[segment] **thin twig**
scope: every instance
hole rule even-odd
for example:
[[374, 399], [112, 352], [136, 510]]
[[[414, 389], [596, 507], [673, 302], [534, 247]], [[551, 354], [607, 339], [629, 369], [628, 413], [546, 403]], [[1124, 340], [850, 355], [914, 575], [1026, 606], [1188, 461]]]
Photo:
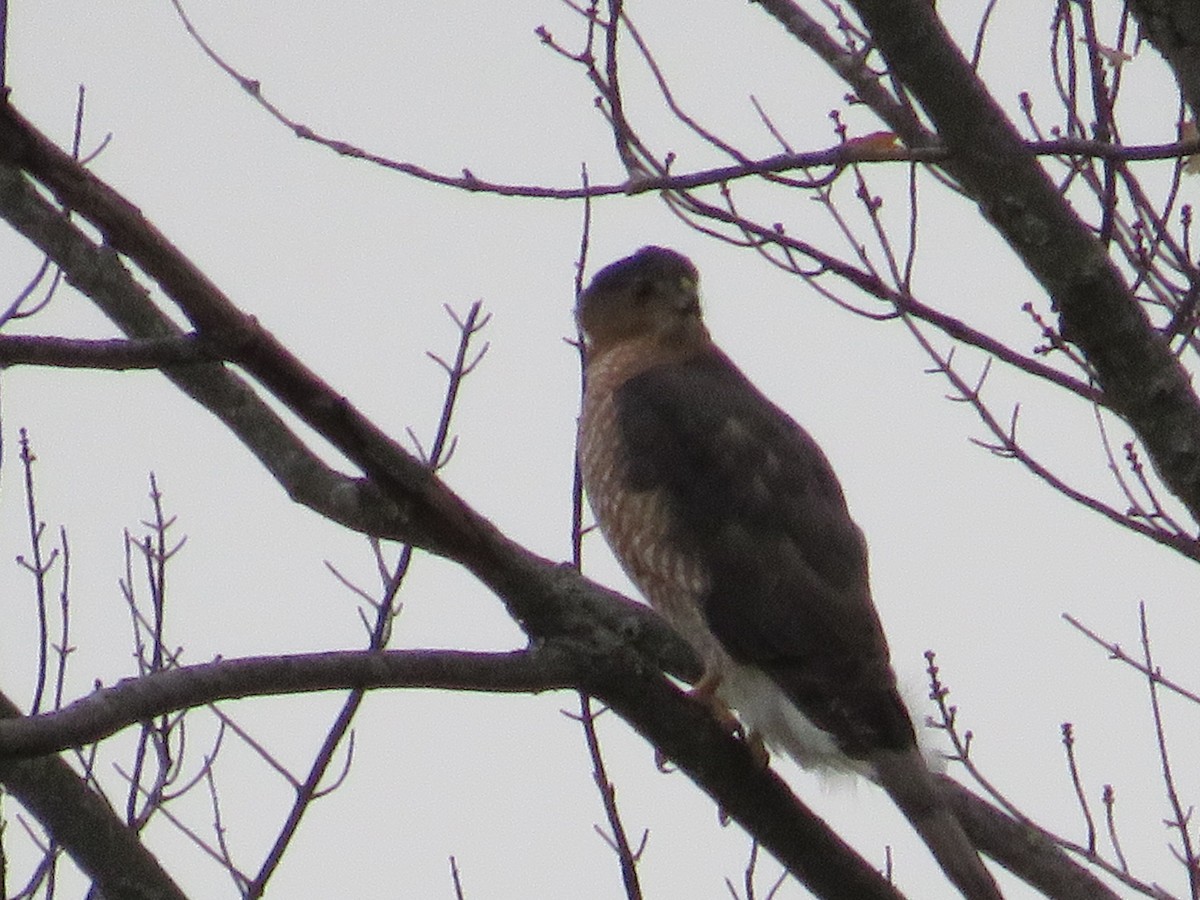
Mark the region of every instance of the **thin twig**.
[[1128, 873], [1129, 869], [1119, 839], [1115, 821], [1115, 790], [1111, 784], [1105, 784], [1103, 789], [1102, 800], [1105, 810], [1106, 828], [1109, 839], [1118, 863], [1122, 871]]
[[1072, 626], [1107, 652], [1111, 659], [1121, 662], [1133, 668], [1162, 687], [1196, 704], [1200, 704], [1200, 695], [1184, 687], [1162, 674], [1161, 670], [1148, 668], [1143, 662], [1132, 657], [1117, 643], [1106, 640], [1071, 614], [1063, 613], [1061, 617]]
[[457, 860], [455, 856], [451, 854], [449, 861], [454, 892], [455, 900], [465, 900], [465, 896], [462, 885]]
[[[597, 714], [591, 697], [582, 692], [578, 694], [579, 714], [573, 717], [581, 724], [592, 769], [593, 781], [599, 792], [609, 831], [601, 834], [617, 856], [627, 900], [639, 900], [643, 896], [637, 868], [639, 859], [649, 834], [644, 830], [638, 849], [632, 848], [616, 799], [616, 789], [609, 777], [596, 725]], [[573, 469], [570, 530], [573, 566], [582, 570], [584, 529], [583, 482], [579, 464], [576, 458]], [[582, 292], [590, 244], [591, 222], [591, 202], [585, 199], [579, 248], [575, 265], [574, 292], [577, 301]], [[581, 395], [586, 386], [586, 350], [582, 333], [577, 329], [574, 342], [581, 368]], [[585, 188], [589, 177], [585, 166], [580, 172]]]
[[1063, 723], [1061, 727], [1062, 739], [1066, 754], [1068, 767], [1077, 800], [1085, 821], [1086, 829], [1086, 847], [1089, 854], [1096, 854], [1097, 836], [1096, 827], [1082, 782], [1075, 751], [1075, 740], [1073, 727], [1071, 723]]
[[[1173, 815], [1165, 824], [1177, 832], [1182, 852], [1173, 851], [1185, 867], [1192, 900], [1200, 897], [1200, 861], [1195, 852], [1190, 829], [1192, 808], [1185, 809], [1179, 797], [1169, 753], [1166, 732], [1158, 693], [1159, 679], [1150, 674], [1146, 679], [1165, 794]], [[1153, 662], [1145, 603], [1139, 602], [1139, 627], [1145, 672], [1156, 673], [1157, 669]]]
[[1114, 865], [1097, 854], [1089, 852], [1088, 848], [1053, 832], [1036, 823], [1010, 801], [981, 771], [970, 756], [971, 732], [960, 733], [957, 724], [958, 708], [945, 702], [949, 692], [941, 680], [933, 652], [926, 651], [931, 690], [930, 695], [939, 712], [939, 721], [926, 720], [928, 725], [945, 731], [955, 750], [954, 760], [962, 763], [971, 777], [1000, 808], [1024, 827], [1062, 849], [1078, 855], [1132, 889], [1157, 900], [1168, 900], [1157, 886], [1134, 877], [1126, 868]]
[[61, 708], [65, 685], [68, 659], [75, 649], [70, 643], [71, 606], [70, 601], [70, 547], [65, 526], [59, 526], [61, 557], [63, 565], [59, 598], [60, 631], [58, 644], [53, 646], [58, 658], [57, 670], [54, 680], [54, 709]]
[[[350, 757], [331, 787], [321, 788], [339, 748], [346, 737], [365, 697], [365, 691], [355, 689], [346, 698], [313, 759], [305, 779], [293, 781], [295, 792], [292, 805], [258, 872], [249, 884], [247, 897], [260, 898], [298, 831], [301, 822], [313, 802], [328, 793], [345, 779]], [[429, 355], [447, 374], [447, 386], [433, 441], [424, 462], [432, 470], [436, 471], [443, 466], [455, 443], [450, 437], [453, 417], [463, 380], [478, 364], [488, 349], [487, 343], [472, 355], [472, 341], [487, 324], [491, 316], [482, 314], [482, 303], [478, 301], [471, 305], [465, 317], [460, 317], [448, 306], [447, 312], [458, 327], [459, 335], [453, 362], [449, 364], [434, 354]], [[394, 567], [385, 567], [378, 541], [372, 543], [383, 581], [381, 596], [370, 603], [374, 611], [373, 622], [368, 622], [370, 633], [368, 648], [375, 651], [384, 649], [390, 640], [392, 625], [399, 612], [397, 597], [413, 560], [413, 547], [403, 544]]]
[[33, 472], [33, 465], [37, 458], [32, 451], [27, 429], [21, 428], [19, 432], [20, 452], [24, 480], [26, 515], [31, 561], [19, 554], [16, 561], [33, 576], [38, 630], [38, 661], [34, 694], [29, 711], [34, 715], [40, 713], [48, 677], [48, 657], [50, 646], [46, 577], [57, 558], [57, 549], [53, 550], [48, 558], [43, 559], [42, 542], [45, 525], [38, 517]]

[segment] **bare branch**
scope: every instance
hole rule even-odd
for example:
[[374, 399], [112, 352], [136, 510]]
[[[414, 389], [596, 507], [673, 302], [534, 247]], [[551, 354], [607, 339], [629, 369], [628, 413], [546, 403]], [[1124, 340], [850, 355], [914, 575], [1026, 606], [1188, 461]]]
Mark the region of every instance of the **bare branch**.
[[1111, 404], [1137, 431], [1169, 489], [1187, 506], [1194, 519], [1200, 520], [1200, 407], [1188, 377], [1092, 233], [1037, 164], [1012, 125], [960, 53], [931, 6], [921, 0], [854, 0], [853, 4], [893, 71], [918, 98], [951, 155], [943, 164], [983, 208], [986, 215], [1052, 297], [1062, 318], [1062, 335], [1083, 350]]
[[[609, 71], [593, 73], [592, 80], [611, 107], [607, 113], [619, 132], [618, 154], [636, 178], [617, 184], [567, 188], [494, 182], [479, 178], [470, 167], [453, 176], [412, 163], [386, 157], [340, 139], [326, 136], [292, 117], [265, 96], [261, 82], [240, 72], [213, 48], [194, 27], [178, 0], [171, 1], [187, 32], [209, 58], [273, 118], [299, 138], [322, 145], [340, 155], [356, 159], [424, 181], [470, 192], [490, 193], [500, 196], [566, 200], [673, 190], [685, 190], [751, 176], [829, 166], [839, 169], [851, 162], [886, 162], [898, 159], [936, 164], [947, 157], [934, 135], [923, 126], [910, 106], [896, 100], [864, 63], [864, 56], [840, 47], [820, 25], [791, 0], [758, 0], [762, 6], [802, 41], [812, 47], [901, 138], [910, 149], [906, 151], [851, 146], [798, 154], [783, 154], [761, 160], [741, 160], [738, 164], [676, 175], [655, 174], [647, 171], [628, 143], [638, 139], [625, 120], [616, 83], [615, 27], [602, 23], [606, 37], [615, 47], [606, 46]], [[1134, 160], [1181, 158], [1200, 149], [1200, 141], [1184, 141], [1161, 145], [1121, 146], [1102, 141], [1076, 139], [1031, 143], [1028, 148], [1037, 155], [1072, 156]], [[595, 63], [589, 51], [575, 55], [558, 48], [544, 28], [537, 31], [543, 42], [556, 48], [563, 56], [589, 66]], [[610, 4], [610, 18], [622, 15], [620, 3]]]
[[1070, 614], [1064, 612], [1062, 616], [1064, 620], [1106, 651], [1112, 659], [1126, 664], [1163, 687], [1196, 704], [1200, 704], [1200, 695], [1185, 688], [1162, 674], [1161, 670], [1148, 668], [1143, 662], [1130, 656], [1118, 643], [1107, 641]]
[[419, 688], [510, 693], [532, 693], [568, 687], [575, 681], [571, 657], [549, 642], [531, 650], [506, 653], [483, 653], [443, 650], [399, 651], [344, 651], [224, 660], [160, 671], [142, 677], [126, 679], [65, 706], [62, 710], [38, 716], [0, 719], [0, 759], [28, 758], [98, 741], [141, 721], [221, 700], [344, 689]]
[[[1053, 837], [1025, 823], [1009, 817], [950, 779], [940, 775], [940, 781], [958, 818], [976, 846], [1046, 896], [1061, 900], [1120, 900], [1119, 895], [1089, 872], [1071, 862], [1062, 851]], [[1161, 896], [1154, 886], [1126, 877], [1124, 882], [1150, 897]]]
[[923, 124], [907, 100], [898, 97], [884, 85], [880, 76], [866, 65], [866, 53], [849, 48], [837, 42], [819, 22], [805, 11], [793, 0], [755, 0], [763, 9], [783, 25], [787, 31], [812, 50], [854, 91], [855, 98], [867, 104], [909, 147], [926, 147], [938, 144], [936, 137]]
[[1063, 723], [1061, 727], [1062, 733], [1062, 741], [1066, 752], [1068, 768], [1079, 806], [1084, 817], [1086, 828], [1086, 847], [1089, 854], [1095, 854], [1097, 846], [1097, 834], [1095, 824], [1082, 782], [1075, 753], [1075, 739], [1072, 723]]
[[[664, 669], [695, 675], [695, 661], [651, 615], [513, 544], [445, 487], [420, 460], [405, 452], [276, 342], [259, 324], [244, 315], [124, 200], [53, 148], [8, 108], [0, 116], [0, 155], [45, 185], [68, 207], [100, 229], [108, 246], [90, 243], [35, 192], [20, 173], [0, 172], [0, 207], [31, 240], [57, 248], [56, 260], [71, 265], [69, 249], [88, 258], [77, 282], [102, 294], [119, 281], [124, 311], [114, 315], [124, 332], [137, 339], [177, 337], [120, 266], [111, 248], [126, 255], [161, 286], [217, 356], [234, 361], [344, 453], [366, 476], [359, 481], [316, 466], [306, 448], [280, 424], [279, 445], [269, 445], [256, 434], [262, 422], [239, 420], [213, 395], [240, 390], [239, 399], [261, 402], [248, 383], [233, 380], [223, 364], [205, 363], [168, 370], [169, 376], [225, 419], [294, 496], [318, 510], [369, 533], [410, 540], [462, 563], [499, 595], [539, 648], [554, 647], [570, 656], [578, 688], [598, 697], [658, 746], [812, 888], [832, 897], [894, 897], [896, 891], [806, 812], [772, 773], [766, 772], [706, 714], [659, 674]], [[746, 229], [728, 193], [723, 220], [751, 246], [768, 243], [787, 248], [904, 310], [905, 301], [867, 269], [855, 268], [790, 238], [780, 228]], [[1052, 854], [1038, 864], [1085, 882], [1087, 874]], [[327, 495], [298, 484], [294, 458], [315, 473]], [[701, 201], [683, 192], [676, 200], [685, 213], [708, 214]], [[608, 39], [615, 40], [620, 3], [612, 3]], [[849, 144], [842, 166], [871, 150]], [[456, 186], [471, 189], [480, 183], [467, 173]], [[1018, 870], [1023, 865], [1008, 846], [1006, 862]], [[957, 156], [938, 158], [949, 170], [958, 165]], [[886, 151], [890, 160], [923, 151]], [[242, 86], [257, 96], [260, 86], [247, 80]], [[279, 448], [297, 455], [284, 464]], [[203, 376], [219, 387], [200, 387]], [[117, 265], [103, 266], [106, 253]]]
[[1164, 791], [1173, 816], [1164, 823], [1177, 833], [1181, 850], [1173, 852], [1183, 865], [1193, 900], [1200, 896], [1200, 860], [1197, 856], [1192, 837], [1192, 817], [1193, 807], [1189, 806], [1186, 811], [1180, 799], [1174, 775], [1158, 691], [1159, 683], [1153, 674], [1156, 670], [1153, 660], [1152, 649], [1144, 601], [1139, 606], [1139, 630], [1145, 670], [1150, 673], [1146, 680], [1154, 726], [1154, 732], [1159, 758]]
[[1105, 808], [1107, 833], [1119, 866], [1123, 872], [1128, 873], [1129, 869], [1119, 839], [1115, 819], [1115, 792], [1112, 784], [1106, 784], [1103, 789], [1102, 801]]
[[113, 370], [148, 369], [213, 361], [213, 357], [204, 352], [196, 336], [135, 340], [94, 340], [65, 338], [54, 336], [0, 335], [0, 367], [26, 365]]
[[[249, 897], [261, 896], [298, 831], [301, 822], [313, 802], [336, 788], [341, 776], [328, 789], [321, 786], [343, 740], [349, 735], [346, 764], [347, 769], [353, 752], [353, 733], [350, 729], [364, 700], [364, 691], [356, 688], [347, 696], [329, 728], [303, 780], [291, 779], [295, 793], [292, 805], [269, 851], [246, 892]], [[454, 364], [448, 364], [431, 352], [429, 354], [447, 373], [447, 387], [431, 451], [426, 455], [412, 428], [407, 431], [416, 443], [422, 462], [434, 473], [448, 462], [457, 443], [450, 437], [450, 426], [463, 380], [486, 353], [487, 344], [468, 361], [474, 337], [487, 325], [491, 315], [481, 315], [482, 303], [477, 301], [463, 320], [448, 306], [446, 311], [460, 330]], [[402, 608], [397, 596], [413, 562], [413, 544], [404, 544], [394, 565], [387, 564], [379, 538], [371, 536], [370, 543], [382, 584], [379, 598], [362, 595], [374, 612], [373, 622], [360, 608], [359, 613], [368, 631], [368, 650], [375, 651], [385, 649], [391, 639], [393, 623]]]
[[[185, 896], [154, 857], [113, 813], [108, 803], [96, 793], [58, 756], [47, 756], [29, 759], [0, 758], [0, 779], [6, 790], [34, 815], [56, 842], [70, 853], [72, 858], [109, 900], [186, 900]], [[20, 716], [19, 709], [0, 694], [0, 724]]]

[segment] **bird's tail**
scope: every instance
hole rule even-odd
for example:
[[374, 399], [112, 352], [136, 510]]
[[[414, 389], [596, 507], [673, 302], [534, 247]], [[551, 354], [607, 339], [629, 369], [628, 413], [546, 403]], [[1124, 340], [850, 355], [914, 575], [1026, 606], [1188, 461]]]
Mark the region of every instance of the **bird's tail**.
[[874, 756], [875, 779], [886, 791], [922, 838], [947, 876], [967, 900], [1003, 900], [1001, 893], [954, 814], [940, 794], [939, 788], [918, 749], [902, 752], [882, 752]]

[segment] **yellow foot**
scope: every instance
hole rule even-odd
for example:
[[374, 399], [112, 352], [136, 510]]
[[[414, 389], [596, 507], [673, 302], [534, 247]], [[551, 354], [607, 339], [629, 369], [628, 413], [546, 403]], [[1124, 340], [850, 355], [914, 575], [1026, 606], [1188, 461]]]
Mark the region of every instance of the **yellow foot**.
[[717, 671], [708, 668], [701, 679], [688, 691], [688, 696], [706, 706], [721, 725], [724, 730], [733, 735], [740, 737], [745, 737], [742, 726], [727, 704], [716, 695], [721, 682], [721, 674]]
[[[769, 765], [770, 755], [760, 734], [752, 730], [747, 730], [729, 707], [716, 693], [721, 683], [721, 674], [709, 668], [687, 693], [689, 697], [703, 704], [726, 732], [744, 743], [756, 764], [765, 770]], [[654, 756], [656, 768], [665, 774], [674, 770], [668, 758], [657, 748]], [[723, 824], [728, 820], [722, 812], [721, 819]]]
[[760, 733], [756, 731], [751, 730], [745, 738], [745, 743], [755, 762], [760, 768], [765, 769], [769, 767], [770, 761], [770, 753]]
[[690, 696], [706, 705], [720, 724], [728, 733], [744, 742], [756, 763], [765, 769], [769, 764], [770, 756], [761, 735], [752, 730], [747, 730], [725, 702], [718, 697], [716, 693], [721, 683], [721, 673], [709, 668], [689, 692]]

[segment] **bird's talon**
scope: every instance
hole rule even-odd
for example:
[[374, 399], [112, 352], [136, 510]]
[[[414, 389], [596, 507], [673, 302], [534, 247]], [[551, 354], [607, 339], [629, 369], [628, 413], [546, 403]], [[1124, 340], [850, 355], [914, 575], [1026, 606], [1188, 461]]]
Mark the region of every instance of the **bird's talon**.
[[770, 761], [770, 753], [766, 745], [762, 736], [759, 732], [751, 730], [748, 734], [744, 735], [744, 741], [754, 761], [760, 768], [765, 769], [769, 767]]
[[654, 755], [654, 760], [655, 766], [661, 773], [670, 774], [676, 770], [667, 756], [661, 749], [655, 748]]
[[706, 706], [724, 730], [735, 737], [744, 737], [743, 726], [725, 702], [716, 695], [721, 682], [721, 676], [719, 672], [714, 670], [707, 670], [688, 692], [688, 696]]

